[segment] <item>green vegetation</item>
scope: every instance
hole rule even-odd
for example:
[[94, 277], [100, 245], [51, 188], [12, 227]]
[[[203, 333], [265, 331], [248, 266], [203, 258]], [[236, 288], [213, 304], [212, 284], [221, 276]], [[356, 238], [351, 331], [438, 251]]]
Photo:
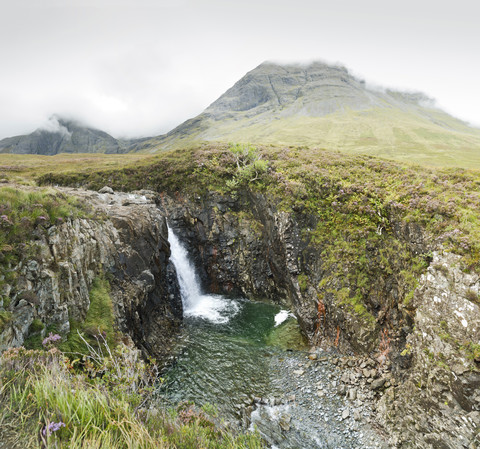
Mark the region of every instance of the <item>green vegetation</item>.
[[272, 114], [250, 116], [252, 111], [235, 113], [235, 117], [221, 120], [213, 120], [202, 114], [188, 133], [174, 133], [161, 138], [154, 138], [149, 141], [150, 151], [166, 148], [180, 149], [188, 146], [199, 145], [201, 141], [250, 142], [260, 145], [291, 146], [300, 146], [314, 152], [316, 148], [326, 148], [349, 155], [368, 155], [393, 160], [407, 164], [415, 163], [428, 167], [455, 167], [480, 169], [480, 129], [471, 127], [440, 110], [431, 108], [421, 108], [416, 111], [380, 107], [361, 111], [349, 109], [319, 117], [312, 117], [297, 114], [295, 109], [290, 117], [284, 110], [276, 116]]
[[[82, 185], [96, 189], [108, 184], [119, 191], [145, 188], [168, 193], [180, 199], [185, 195], [200, 195], [213, 191], [228, 195], [232, 192], [230, 185], [239, 175], [238, 157], [253, 152], [258, 160], [265, 161], [267, 169], [254, 174], [253, 178], [235, 189], [237, 209], [251, 211], [249, 193], [263, 193], [273, 207], [294, 215], [302, 226], [302, 237], [308, 245], [316, 247], [327, 270], [319, 292], [345, 305], [346, 310], [373, 325], [378, 311], [369, 299], [381, 293], [375, 287], [389, 276], [394, 277], [404, 313], [413, 314], [412, 301], [418, 278], [431, 260], [431, 249], [442, 249], [462, 255], [463, 270], [480, 272], [480, 172], [458, 169], [441, 170], [401, 164], [367, 156], [353, 156], [342, 153], [303, 147], [256, 147], [221, 144], [212, 144], [166, 152], [154, 157], [149, 165], [65, 176], [61, 174], [46, 174], [38, 180], [42, 184]], [[422, 242], [418, 248], [414, 248], [408, 235]], [[347, 297], [339, 298], [337, 292], [349, 290]]]
[[0, 334], [10, 322], [12, 318], [12, 312], [8, 311], [0, 311]]
[[[114, 324], [113, 307], [110, 295], [110, 287], [108, 281], [103, 277], [96, 277], [89, 292], [90, 300], [90, 305], [85, 320], [81, 322], [70, 321], [70, 331], [65, 341], [59, 343], [59, 348], [66, 353], [86, 354], [90, 349], [97, 349], [99, 344], [104, 342], [110, 347], [114, 347], [118, 341], [118, 336], [114, 328]], [[29, 329], [29, 336], [25, 342], [26, 349], [41, 349], [43, 339], [40, 333], [44, 327], [43, 323], [39, 319], [35, 319]], [[45, 335], [58, 332], [55, 326], [50, 326], [45, 330]]]
[[337, 302], [340, 304], [346, 305], [352, 309], [356, 316], [362, 318], [366, 325], [371, 328], [375, 329], [375, 317], [370, 313], [368, 311], [362, 301], [363, 298], [360, 292], [356, 296], [351, 296], [349, 288], [345, 287], [340, 290], [336, 292], [337, 298]]
[[51, 226], [60, 224], [66, 220], [86, 215], [86, 206], [81, 203], [76, 198], [70, 197], [52, 189], [32, 189], [20, 190], [9, 186], [0, 188], [0, 271], [5, 277], [0, 283], [11, 280], [16, 274], [10, 270], [17, 264], [21, 257], [28, 255], [34, 256], [36, 252], [36, 246], [32, 236], [43, 232]]
[[23, 184], [33, 184], [33, 179], [38, 176], [49, 172], [66, 173], [82, 172], [87, 173], [94, 167], [98, 169], [118, 169], [123, 167], [128, 164], [137, 164], [147, 163], [151, 156], [143, 154], [117, 154], [113, 155], [101, 154], [71, 154], [63, 153], [53, 156], [5, 154], [0, 154], [0, 179]]
[[298, 275], [297, 280], [301, 291], [304, 292], [307, 290], [308, 286], [308, 276], [302, 273]]
[[230, 144], [229, 150], [230, 150], [234, 157], [237, 168], [233, 177], [226, 181], [226, 185], [231, 191], [236, 193], [238, 189], [249, 185], [248, 184], [258, 180], [261, 175], [267, 171], [268, 167], [267, 161], [263, 160], [261, 155], [256, 148], [250, 145]]
[[307, 346], [307, 342], [301, 333], [298, 323], [295, 319], [287, 319], [285, 322], [273, 328], [266, 340], [267, 345], [276, 346], [286, 350], [290, 349], [305, 350]]
[[157, 378], [155, 366], [144, 364], [138, 357], [138, 352], [121, 346], [109, 356], [99, 359], [97, 354], [82, 366], [68, 358], [54, 347], [48, 351], [28, 350], [21, 348], [11, 349], [3, 353], [0, 362], [0, 440], [9, 447], [20, 446], [27, 448], [119, 448], [194, 449], [201, 447], [207, 449], [258, 449], [264, 446], [256, 434], [235, 435], [222, 425], [217, 425], [205, 412], [187, 404], [181, 404], [176, 410], [164, 410], [150, 398], [153, 384]]
[[84, 322], [70, 322], [71, 329], [66, 342], [60, 345], [60, 349], [66, 352], [72, 352], [83, 353], [88, 352], [87, 343], [95, 348], [98, 346], [98, 340], [105, 340], [109, 346], [113, 346], [117, 340], [117, 336], [114, 327], [113, 307], [110, 295], [110, 287], [108, 281], [102, 277], [97, 277], [93, 283], [89, 293], [90, 299], [90, 305], [85, 318]]

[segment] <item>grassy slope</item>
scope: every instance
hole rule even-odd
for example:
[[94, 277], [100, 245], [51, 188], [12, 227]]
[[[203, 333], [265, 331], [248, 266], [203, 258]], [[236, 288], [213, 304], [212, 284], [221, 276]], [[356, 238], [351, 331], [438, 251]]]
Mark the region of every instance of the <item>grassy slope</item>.
[[60, 154], [53, 156], [0, 154], [0, 179], [24, 183], [28, 180], [49, 172], [65, 173], [82, 171], [87, 173], [93, 169], [109, 169], [120, 168], [129, 164], [142, 164], [149, 156], [141, 154], [108, 155], [102, 154]]
[[327, 148], [353, 154], [363, 154], [381, 157], [403, 162], [417, 163], [425, 166], [444, 167], [480, 168], [480, 130], [468, 126], [456, 119], [436, 109], [424, 109], [421, 114], [411, 111], [389, 108], [379, 108], [366, 111], [356, 111], [350, 110], [321, 117], [295, 116], [282, 116], [281, 110], [273, 120], [270, 114], [260, 115], [250, 118], [238, 112], [234, 118], [217, 122], [204, 118], [191, 135], [181, 134], [173, 134], [162, 139], [153, 138], [147, 151], [153, 152], [161, 148], [177, 148], [200, 141], [247, 142], [261, 144], [288, 145], [298, 145]]
[[[465, 256], [471, 266], [478, 266], [480, 255], [480, 220], [477, 215], [480, 208], [480, 172], [457, 169], [442, 170], [397, 163], [362, 155], [346, 155], [342, 153], [303, 147], [284, 147], [264, 146], [259, 148], [262, 158], [269, 162], [269, 171], [258, 181], [247, 186], [252, 189], [265, 192], [277, 198], [283, 207], [321, 215], [325, 223], [339, 215], [364, 233], [374, 231], [392, 214], [399, 215], [404, 221], [414, 221], [422, 226], [434, 237]], [[228, 144], [206, 144], [186, 149], [167, 151], [150, 159], [148, 165], [126, 167], [119, 170], [100, 170], [96, 172], [65, 175], [54, 173], [43, 176], [38, 180], [45, 184], [85, 185], [94, 188], [102, 187], [107, 181], [113, 188], [124, 190], [144, 188], [170, 192], [197, 192], [209, 190], [228, 192], [227, 181], [235, 175], [236, 165]]]

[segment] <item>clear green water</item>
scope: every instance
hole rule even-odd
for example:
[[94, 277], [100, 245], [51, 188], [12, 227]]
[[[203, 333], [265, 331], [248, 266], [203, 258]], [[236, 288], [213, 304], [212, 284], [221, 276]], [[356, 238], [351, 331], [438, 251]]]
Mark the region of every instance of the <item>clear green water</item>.
[[[186, 318], [183, 338], [178, 347], [178, 352], [175, 363], [163, 374], [165, 380], [160, 390], [165, 399], [174, 404], [183, 401], [191, 401], [200, 406], [207, 403], [215, 405], [226, 416], [234, 414], [235, 405], [242, 403], [250, 396], [269, 397], [281, 393], [272, 386], [271, 356], [283, 351], [285, 338], [298, 342], [301, 338], [295, 320], [289, 320], [276, 328], [274, 318], [280, 309], [276, 306], [260, 302], [252, 302], [244, 300], [236, 300], [239, 310], [225, 323], [212, 322], [206, 319], [195, 317]], [[289, 327], [288, 332], [279, 332], [279, 329]]]

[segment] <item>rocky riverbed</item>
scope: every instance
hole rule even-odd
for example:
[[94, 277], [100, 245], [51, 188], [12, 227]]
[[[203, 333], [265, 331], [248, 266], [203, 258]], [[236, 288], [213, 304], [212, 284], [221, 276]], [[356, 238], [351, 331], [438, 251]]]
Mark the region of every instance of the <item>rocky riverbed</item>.
[[[272, 384], [275, 390], [282, 391], [281, 396], [268, 398], [252, 398], [250, 403], [244, 410], [244, 424], [249, 425], [250, 429], [256, 428], [270, 444], [272, 448], [287, 449], [299, 448], [306, 449], [322, 448], [351, 449], [358, 448], [371, 449], [391, 447], [375, 420], [375, 400], [379, 394], [379, 389], [385, 387], [386, 381], [384, 375], [389, 368], [377, 369], [373, 360], [356, 362], [352, 359], [338, 356], [334, 351], [314, 350], [309, 353], [289, 351], [272, 357], [271, 362]], [[365, 371], [365, 377], [360, 373]]]

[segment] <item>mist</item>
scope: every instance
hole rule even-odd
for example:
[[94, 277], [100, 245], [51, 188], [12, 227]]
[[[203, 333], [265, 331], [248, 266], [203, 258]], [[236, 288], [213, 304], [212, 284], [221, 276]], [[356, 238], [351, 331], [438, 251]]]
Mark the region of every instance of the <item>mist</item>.
[[21, 0], [0, 5], [2, 24], [0, 31], [2, 66], [0, 73], [0, 138], [30, 132], [45, 125], [52, 115], [69, 116], [119, 137], [137, 137], [161, 134], [201, 112], [247, 72], [267, 59], [305, 63], [312, 60], [325, 60], [343, 65], [369, 83], [411, 91], [421, 91], [434, 98], [453, 115], [472, 123], [479, 125], [480, 90], [476, 86], [480, 75], [480, 62], [475, 57], [480, 36], [476, 21], [480, 11], [476, 3], [462, 0], [455, 2], [455, 8], [427, 0], [419, 4], [411, 0], [386, 6], [385, 2], [375, 1], [356, 2], [349, 0], [337, 5], [330, 2], [305, 0], [293, 4], [287, 1], [237, 2], [213, 0], [198, 1], [108, 0], [47, 0], [43, 1]]

